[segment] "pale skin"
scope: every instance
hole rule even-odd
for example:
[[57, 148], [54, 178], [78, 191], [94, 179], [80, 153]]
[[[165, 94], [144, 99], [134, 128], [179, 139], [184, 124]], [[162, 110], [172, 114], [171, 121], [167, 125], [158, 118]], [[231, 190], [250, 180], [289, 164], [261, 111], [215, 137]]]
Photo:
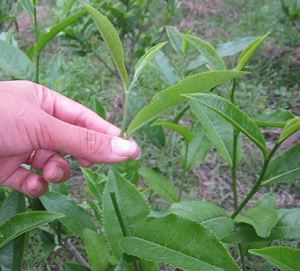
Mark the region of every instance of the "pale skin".
[[[15, 189], [32, 197], [37, 197], [42, 195], [47, 191], [48, 183], [57, 183], [67, 180], [70, 174], [70, 167], [67, 162], [58, 152], [71, 155], [77, 158], [81, 166], [89, 166], [95, 163], [115, 163], [130, 159], [138, 159], [141, 150], [133, 139], [126, 140], [119, 138], [120, 129], [101, 118], [95, 113], [82, 105], [40, 85], [25, 81], [5, 81], [0, 83], [0, 184]], [[43, 176], [33, 173], [20, 165], [28, 163], [34, 168], [43, 172]]]

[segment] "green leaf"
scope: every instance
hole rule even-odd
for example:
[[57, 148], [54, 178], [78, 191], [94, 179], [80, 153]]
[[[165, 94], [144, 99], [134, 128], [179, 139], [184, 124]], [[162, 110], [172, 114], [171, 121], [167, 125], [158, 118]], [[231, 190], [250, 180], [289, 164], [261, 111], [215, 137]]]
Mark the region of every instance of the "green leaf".
[[156, 45], [148, 50], [137, 62], [135, 66], [135, 70], [134, 75], [135, 80], [137, 79], [142, 71], [145, 67], [152, 59], [162, 48], [166, 43], [167, 42], [165, 42]]
[[61, 52], [60, 51], [54, 55], [50, 61], [48, 65], [48, 71], [47, 69], [48, 77], [47, 75], [48, 83], [48, 87], [53, 90], [58, 80], [61, 79], [64, 73], [64, 67], [63, 69], [64, 61], [63, 56]]
[[65, 267], [66, 269], [66, 271], [90, 271], [92, 270], [87, 267], [76, 263], [66, 263]]
[[267, 34], [263, 36], [256, 39], [249, 44], [245, 50], [241, 53], [239, 57], [238, 62], [236, 69], [239, 71], [243, 70], [244, 68], [247, 64], [258, 49], [261, 44], [266, 38], [270, 33], [267, 33]]
[[179, 33], [176, 29], [175, 27], [171, 26], [166, 26], [166, 31], [169, 39], [171, 43], [171, 45], [175, 51], [178, 55], [183, 55], [182, 46], [183, 43], [180, 37], [179, 38]]
[[[234, 153], [233, 152], [234, 147], [233, 146], [233, 135], [234, 131], [232, 125], [228, 122], [221, 116], [217, 113], [211, 110], [211, 109], [200, 103], [195, 101], [191, 101], [190, 104], [192, 111], [199, 120], [204, 128], [206, 137], [213, 143], [221, 157], [225, 160], [229, 167], [232, 167], [232, 162]], [[240, 136], [238, 141], [237, 156], [237, 162], [239, 162], [241, 158], [242, 154], [241, 138]]]
[[169, 59], [164, 52], [160, 51], [155, 55], [155, 56], [153, 61], [150, 62], [150, 66], [151, 65], [156, 69], [159, 71], [159, 76], [170, 86], [174, 85], [180, 81], [180, 79], [175, 73], [174, 68], [170, 63]]
[[[158, 126], [151, 126], [151, 123], [147, 123], [149, 124], [144, 125], [141, 130], [147, 137], [157, 148], [162, 149], [165, 145], [165, 135], [162, 127]], [[128, 99], [129, 105], [130, 110], [134, 116], [137, 115], [140, 110], [147, 105], [142, 99], [132, 92], [131, 92], [127, 95], [129, 95]]]
[[[189, 46], [189, 43], [185, 38], [182, 43], [182, 51], [184, 55], [185, 55], [187, 51]], [[186, 34], [191, 35], [193, 31], [193, 28], [192, 28], [188, 30]]]
[[230, 218], [226, 215], [225, 211], [218, 206], [208, 202], [204, 201], [181, 201], [183, 202], [175, 203], [170, 206], [166, 213], [169, 214], [176, 214], [176, 215], [202, 224], [210, 229], [220, 238], [228, 234], [233, 230], [234, 226], [234, 220]]
[[250, 225], [253, 226], [258, 236], [265, 238], [269, 236], [272, 230], [278, 221], [279, 217], [276, 209], [264, 207], [254, 206], [246, 211], [245, 213], [236, 217], [235, 220], [236, 223], [245, 223]]
[[[150, 212], [150, 209], [146, 201], [143, 197], [133, 185], [122, 177], [115, 168], [111, 168], [109, 172], [109, 178], [105, 190], [103, 200], [103, 223], [106, 236], [111, 249], [118, 261], [122, 258], [123, 252], [118, 244], [124, 235], [123, 230], [120, 224], [121, 219], [124, 223], [125, 230], [130, 236], [134, 233], [137, 227], [142, 224]], [[121, 214], [118, 214], [115, 208], [111, 195], [113, 192], [116, 197], [117, 204]]]
[[188, 143], [194, 138], [195, 134], [191, 132], [189, 128], [185, 126], [177, 124], [174, 123], [168, 120], [160, 120], [160, 119], [151, 124], [154, 126], [161, 126], [166, 127], [180, 134], [184, 139], [186, 143]]
[[127, 72], [124, 61], [124, 53], [122, 45], [118, 34], [116, 30], [108, 19], [94, 8], [85, 3], [83, 4], [93, 19], [99, 30], [107, 46], [115, 64], [124, 85], [127, 88], [129, 84], [129, 81]]
[[277, 144], [280, 144], [289, 137], [296, 132], [300, 130], [300, 118], [296, 118], [292, 120], [284, 127], [284, 128], [277, 142]]
[[113, 165], [113, 166], [124, 178], [132, 183], [132, 184], [137, 185], [139, 180], [139, 177], [138, 170], [140, 167], [140, 160], [128, 160], [121, 162]]
[[106, 111], [100, 102], [96, 97], [92, 97], [90, 100], [89, 104], [89, 108], [95, 112], [101, 117], [106, 120], [107, 118]]
[[100, 204], [102, 204], [102, 199], [105, 185], [103, 181], [104, 177], [97, 173], [87, 168], [81, 168], [81, 170], [83, 174], [83, 176], [87, 183], [90, 193], [97, 199]]
[[64, 216], [62, 214], [40, 211], [35, 212], [23, 213], [15, 215], [9, 219], [4, 222], [0, 227], [0, 232], [2, 233], [3, 237], [0, 238], [0, 249], [9, 242], [15, 238], [27, 232], [40, 226], [48, 223]]
[[134, 132], [140, 128], [147, 123], [151, 121], [179, 105], [187, 99], [181, 95], [184, 94], [188, 94], [198, 92], [202, 92], [207, 91], [212, 88], [220, 84], [239, 76], [240, 76], [246, 73], [231, 71], [213, 71], [211, 72], [203, 73], [192, 76], [182, 80], [182, 81], [177, 84], [162, 91], [155, 95], [149, 105], [140, 111], [130, 124], [127, 130], [127, 135], [128, 137]]
[[17, 79], [21, 79], [25, 80], [34, 81], [35, 75], [35, 69], [33, 64], [29, 58], [27, 57], [25, 53], [8, 43], [2, 40], [0, 40], [0, 69], [1, 69], [7, 74]]
[[283, 271], [295, 271], [299, 270], [300, 262], [300, 249], [294, 249], [287, 247], [268, 247], [270, 248], [256, 249], [248, 250], [251, 254], [263, 257], [266, 260], [282, 270]]
[[[26, 234], [22, 234], [8, 243], [0, 249], [0, 269], [5, 270], [21, 270], [26, 243], [26, 238], [27, 238]], [[0, 211], [0, 224], [17, 214], [25, 212], [26, 210], [25, 196], [21, 193], [13, 190], [8, 196], [4, 202]], [[1, 233], [0, 237], [3, 237]]]
[[158, 194], [169, 203], [171, 204], [178, 201], [178, 197], [176, 193], [175, 188], [172, 182], [160, 173], [150, 168], [142, 168], [138, 170], [139, 174], [144, 177], [147, 183], [152, 190]]
[[[193, 132], [194, 132], [195, 136], [194, 137], [188, 144], [188, 151], [186, 159], [186, 166], [185, 166], [187, 170], [191, 170], [196, 166], [205, 160], [207, 154], [211, 149], [213, 145], [211, 139], [210, 141], [206, 135], [205, 136], [204, 130], [201, 124], [202, 123], [198, 123]], [[184, 162], [185, 158], [185, 151], [181, 152], [182, 159]]]
[[224, 246], [213, 233], [205, 227], [198, 223], [173, 215], [160, 218], [148, 218], [143, 224], [137, 232], [134, 237], [126, 237], [122, 239], [120, 244], [122, 248], [127, 254], [136, 256], [149, 261], [161, 262], [183, 269], [191, 270], [234, 271], [240, 270]]
[[213, 70], [226, 70], [226, 66], [225, 63], [218, 53], [215, 48], [205, 41], [191, 35], [184, 34], [180, 33], [178, 33], [180, 37], [181, 37], [186, 40], [196, 48], [206, 59]]
[[288, 110], [278, 109], [274, 111], [272, 111], [268, 110], [263, 112], [254, 119], [255, 123], [259, 126], [266, 127], [275, 127], [284, 128], [289, 120], [293, 119], [295, 117], [292, 112]]
[[18, 1], [23, 8], [28, 14], [33, 20], [34, 18], [34, 7], [31, 1], [29, 0], [18, 0]]
[[65, 28], [74, 22], [85, 14], [86, 14], [86, 10], [82, 10], [67, 18], [58, 24], [52, 27], [51, 27], [50, 31], [42, 35], [38, 40], [34, 46], [35, 50], [36, 53], [40, 53], [40, 52], [47, 44], [50, 41], [60, 32]]
[[296, 144], [296, 145], [287, 150], [276, 157], [269, 165], [265, 174], [261, 185], [263, 186], [276, 184], [277, 183], [291, 181], [300, 176], [300, 165], [299, 161], [300, 157], [300, 144]]
[[72, 200], [68, 197], [54, 192], [49, 191], [40, 198], [41, 202], [48, 211], [61, 213], [65, 215], [65, 217], [59, 219], [61, 223], [71, 231], [75, 233], [80, 236], [83, 236], [83, 230], [86, 228], [96, 231], [95, 226], [93, 221], [86, 211], [86, 210], [79, 206], [76, 202]]
[[[244, 50], [253, 40], [257, 38], [258, 37], [246, 37], [244, 38], [239, 38], [227, 43], [217, 45], [216, 48], [217, 51], [220, 56], [220, 57], [224, 58], [225, 57], [232, 56]], [[202, 55], [200, 55], [193, 61], [191, 61], [187, 69], [188, 73], [200, 67], [208, 62], [206, 58]]]
[[268, 151], [266, 147], [266, 143], [264, 138], [262, 134], [257, 126], [252, 119], [251, 119], [241, 110], [232, 103], [222, 97], [210, 94], [200, 93], [196, 94], [185, 95], [185, 96], [202, 104], [213, 110], [229, 122], [236, 128], [242, 132], [260, 148], [266, 158], [267, 154], [268, 156]]
[[85, 242], [86, 251], [88, 256], [90, 266], [91, 266], [92, 270], [107, 270], [110, 265], [109, 260], [110, 255], [109, 254], [109, 250], [106, 244], [101, 236], [97, 233], [89, 229], [84, 229], [83, 234]]

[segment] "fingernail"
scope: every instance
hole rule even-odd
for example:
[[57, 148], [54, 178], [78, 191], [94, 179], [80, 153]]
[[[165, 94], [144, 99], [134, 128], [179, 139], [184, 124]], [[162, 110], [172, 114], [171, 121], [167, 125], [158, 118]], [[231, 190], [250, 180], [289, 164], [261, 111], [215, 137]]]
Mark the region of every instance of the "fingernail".
[[112, 153], [118, 156], [125, 157], [129, 157], [133, 155], [136, 152], [137, 148], [138, 148], [136, 143], [132, 141], [126, 140], [119, 138], [113, 138], [111, 142], [111, 147]]
[[62, 179], [64, 174], [63, 170], [59, 167], [55, 167], [54, 173], [53, 174], [50, 178], [51, 181], [57, 181]]

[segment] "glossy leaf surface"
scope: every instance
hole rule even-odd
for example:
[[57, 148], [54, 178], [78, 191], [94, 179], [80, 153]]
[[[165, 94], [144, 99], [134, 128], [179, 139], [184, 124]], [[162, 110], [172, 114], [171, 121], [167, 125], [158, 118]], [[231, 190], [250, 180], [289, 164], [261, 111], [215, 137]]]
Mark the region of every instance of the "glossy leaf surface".
[[167, 112], [187, 100], [187, 98], [182, 96], [182, 94], [187, 94], [207, 91], [211, 88], [239, 76], [244, 74], [240, 72], [228, 71], [212, 71], [214, 72], [209, 72], [195, 75], [182, 80], [181, 82], [160, 92], [154, 96], [149, 105], [142, 109], [132, 121], [129, 126], [127, 132], [128, 137], [134, 132], [140, 128], [147, 123], [153, 120], [163, 114]]
[[17, 79], [21, 79], [25, 80], [34, 81], [35, 75], [35, 69], [33, 64], [29, 58], [22, 51], [8, 43], [2, 40], [0, 40], [0, 69], [2, 69], [7, 74], [16, 78]]
[[300, 144], [298, 144], [287, 150], [278, 156], [272, 161], [268, 167], [265, 175], [262, 182], [262, 186], [275, 184], [277, 183], [291, 181], [300, 176], [300, 165], [299, 161], [300, 157]]
[[183, 201], [178, 203], [174, 203], [166, 212], [168, 214], [175, 214], [178, 216], [197, 222], [201, 223], [205, 226], [211, 229], [218, 237], [222, 237], [228, 234], [233, 230], [234, 226], [234, 221], [226, 215], [225, 211], [218, 206], [208, 202], [204, 201]]
[[0, 231], [2, 235], [0, 239], [0, 249], [9, 242], [15, 238], [23, 234], [24, 233], [57, 219], [58, 219], [64, 216], [62, 214], [47, 212], [39, 211], [31, 212], [18, 214], [5, 221], [0, 227]]
[[251, 254], [256, 255], [262, 257], [283, 271], [297, 271], [299, 270], [300, 262], [300, 249], [294, 249], [287, 247], [268, 247], [270, 248], [258, 249], [253, 249], [249, 251]]
[[185, 96], [200, 103], [204, 105], [212, 110], [217, 113], [229, 122], [236, 128], [242, 132], [259, 147], [265, 156], [269, 155], [266, 147], [266, 143], [264, 138], [262, 134], [257, 126], [252, 119], [251, 119], [242, 111], [232, 103], [225, 99], [219, 96], [209, 94], [201, 93], [196, 94], [192, 94]]
[[138, 170], [139, 174], [144, 177], [147, 183], [152, 190], [158, 194], [169, 203], [171, 204], [177, 201], [178, 201], [178, 197], [176, 193], [175, 188], [172, 182], [160, 173], [150, 168], [143, 168]]
[[95, 9], [87, 4], [83, 3], [85, 7], [93, 19], [99, 30], [107, 46], [115, 64], [119, 74], [125, 87], [128, 87], [129, 81], [127, 72], [124, 61], [124, 51], [118, 33], [114, 27], [111, 23], [105, 16]]
[[65, 215], [65, 217], [59, 219], [63, 225], [73, 232], [79, 235], [79, 236], [83, 236], [83, 230], [86, 228], [96, 231], [95, 226], [93, 221], [86, 211], [86, 210], [81, 207], [74, 201], [67, 196], [57, 193], [49, 191], [40, 198], [41, 202], [48, 211], [60, 213]]
[[126, 237], [122, 239], [120, 244], [123, 250], [127, 253], [150, 261], [161, 262], [183, 269], [192, 270], [203, 270], [222, 271], [220, 270], [236, 271], [240, 270], [224, 246], [220, 242], [215, 235], [206, 228], [200, 224], [174, 215], [170, 215], [162, 218], [149, 218], [141, 227], [134, 237]]

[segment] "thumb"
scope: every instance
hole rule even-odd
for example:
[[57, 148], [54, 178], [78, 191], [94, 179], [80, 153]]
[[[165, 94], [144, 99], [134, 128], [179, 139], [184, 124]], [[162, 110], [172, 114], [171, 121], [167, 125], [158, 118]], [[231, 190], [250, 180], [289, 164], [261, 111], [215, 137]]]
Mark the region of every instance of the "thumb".
[[43, 137], [38, 139], [39, 144], [41, 149], [48, 149], [56, 151], [60, 151], [81, 159], [94, 163], [115, 163], [130, 159], [135, 159], [139, 156], [140, 150], [136, 142], [132, 140], [127, 140], [110, 135], [101, 133], [94, 130], [70, 124], [62, 121], [53, 117], [49, 116], [51, 120], [45, 121], [41, 124], [43, 131], [42, 133], [36, 133], [38, 136], [43, 135]]

